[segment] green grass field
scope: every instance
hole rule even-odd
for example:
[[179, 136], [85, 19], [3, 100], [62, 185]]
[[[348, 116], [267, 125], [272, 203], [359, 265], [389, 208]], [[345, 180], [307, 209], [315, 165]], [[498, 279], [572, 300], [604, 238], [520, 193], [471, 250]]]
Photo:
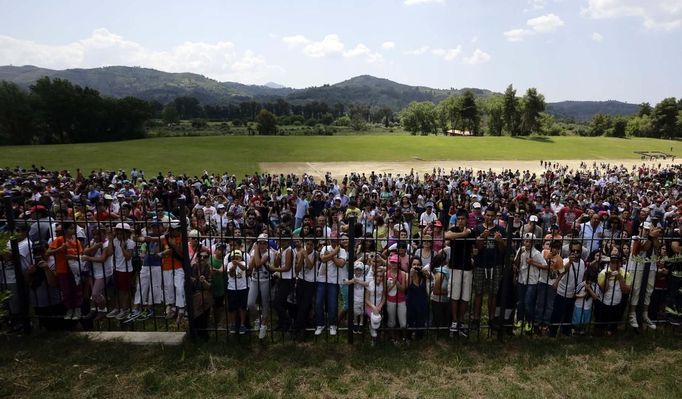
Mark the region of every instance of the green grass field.
[[591, 397], [614, 398], [681, 398], [682, 352], [679, 337], [669, 332], [611, 339], [580, 337], [569, 339], [510, 339], [503, 343], [487, 340], [453, 341], [445, 339], [418, 342], [407, 348], [398, 348], [387, 342], [371, 348], [366, 342], [353, 345], [321, 342], [300, 344], [284, 343], [261, 346], [254, 342], [241, 345], [221, 343], [186, 344], [179, 347], [140, 347], [116, 343], [92, 343], [72, 336], [0, 337], [0, 397], [25, 398], [161, 397], [166, 398], [220, 397], [231, 398], [330, 398], [334, 397], [418, 398], [493, 397], [516, 398], [578, 398]]
[[142, 168], [148, 175], [170, 170], [197, 175], [204, 170], [215, 172], [227, 171], [238, 175], [257, 171], [259, 162], [388, 161], [439, 160], [521, 160], [554, 159], [639, 159], [635, 151], [662, 151], [682, 156], [682, 143], [678, 141], [634, 138], [630, 139], [570, 137], [538, 137], [522, 138], [500, 137], [389, 136], [371, 135], [367, 136], [291, 136], [287, 137], [227, 136], [159, 138], [105, 143], [2, 147], [1, 167], [40, 165], [53, 169], [68, 169], [72, 171], [79, 167], [86, 172], [101, 168]]

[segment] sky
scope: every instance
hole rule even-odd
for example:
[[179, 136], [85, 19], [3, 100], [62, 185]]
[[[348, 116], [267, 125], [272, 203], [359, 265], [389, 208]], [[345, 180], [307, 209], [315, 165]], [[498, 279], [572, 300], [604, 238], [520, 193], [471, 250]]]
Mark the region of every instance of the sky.
[[364, 73], [407, 84], [441, 88], [477, 87], [502, 92], [511, 83], [521, 95], [528, 87], [536, 87], [549, 101], [576, 100], [613, 100], [656, 103], [667, 97], [682, 97], [682, 0], [388, 0], [184, 1], [164, 0], [112, 1], [0, 0], [0, 65], [34, 65], [52, 69], [89, 68], [113, 65], [142, 66], [170, 72], [194, 72], [217, 80], [256, 84], [274, 82], [296, 88], [333, 84]]

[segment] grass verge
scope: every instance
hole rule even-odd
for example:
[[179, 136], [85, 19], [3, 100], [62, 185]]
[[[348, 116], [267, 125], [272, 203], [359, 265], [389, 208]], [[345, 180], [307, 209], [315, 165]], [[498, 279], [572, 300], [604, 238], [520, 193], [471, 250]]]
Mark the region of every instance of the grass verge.
[[593, 338], [553, 339], [512, 339], [504, 343], [493, 341], [477, 341], [424, 340], [406, 348], [398, 348], [387, 342], [371, 347], [364, 342], [352, 346], [342, 343], [285, 343], [262, 346], [254, 343], [241, 346], [217, 343], [186, 344], [179, 347], [138, 347], [117, 343], [92, 343], [72, 336], [0, 337], [0, 396], [49, 398], [130, 397], [150, 396], [175, 398], [202, 397], [241, 397], [258, 398], [281, 397], [379, 397], [383, 398], [450, 397], [633, 397], [682, 397], [682, 385], [677, 381], [682, 373], [682, 342], [670, 332], [618, 340]]

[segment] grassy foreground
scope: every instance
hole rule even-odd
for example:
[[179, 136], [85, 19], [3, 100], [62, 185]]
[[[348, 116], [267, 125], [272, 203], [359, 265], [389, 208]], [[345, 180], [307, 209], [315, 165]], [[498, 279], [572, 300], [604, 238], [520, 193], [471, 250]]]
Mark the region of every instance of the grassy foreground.
[[281, 343], [262, 347], [253, 343], [240, 348], [232, 344], [205, 343], [174, 348], [129, 346], [119, 343], [93, 343], [67, 336], [12, 338], [0, 338], [0, 397], [43, 398], [137, 397], [146, 396], [177, 398], [204, 397], [290, 397], [294, 398], [355, 397], [404, 398], [427, 397], [600, 397], [637, 398], [641, 397], [682, 398], [682, 385], [678, 382], [682, 371], [682, 344], [677, 336], [659, 334], [654, 337], [631, 337], [625, 341], [590, 338], [564, 340], [540, 339], [511, 340], [503, 344], [493, 341], [469, 341], [462, 344], [446, 340], [418, 342], [406, 349], [383, 343], [374, 348], [362, 343], [352, 347], [346, 344], [316, 343], [303, 344]]
[[198, 174], [205, 170], [216, 172], [226, 171], [239, 175], [259, 170], [258, 162], [390, 161], [441, 160], [528, 160], [551, 159], [635, 159], [640, 157], [634, 151], [660, 151], [682, 155], [682, 142], [653, 139], [634, 138], [630, 139], [571, 137], [533, 137], [527, 138], [493, 137], [396, 136], [370, 135], [366, 136], [291, 136], [287, 137], [229, 136], [159, 138], [105, 143], [0, 147], [1, 155], [0, 167], [40, 165], [50, 168], [68, 169], [73, 171], [78, 167], [87, 172], [94, 169], [141, 168], [148, 175], [170, 171]]

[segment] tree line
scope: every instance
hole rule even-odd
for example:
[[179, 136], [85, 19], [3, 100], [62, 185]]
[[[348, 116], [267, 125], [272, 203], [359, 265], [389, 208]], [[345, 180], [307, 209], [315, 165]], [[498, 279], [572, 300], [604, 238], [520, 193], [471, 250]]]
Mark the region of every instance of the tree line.
[[676, 138], [682, 136], [682, 99], [668, 98], [653, 106], [647, 103], [641, 104], [639, 114], [628, 117], [615, 117], [597, 113], [589, 123], [559, 121], [545, 112], [545, 98], [534, 88], [529, 88], [521, 98], [510, 84], [502, 95], [478, 96], [468, 89], [461, 95], [453, 95], [437, 103], [429, 101], [414, 101], [397, 114], [390, 107], [337, 103], [330, 105], [321, 101], [293, 104], [283, 99], [261, 102], [251, 100], [221, 105], [202, 105], [197, 98], [188, 96], [177, 97], [167, 104], [130, 97], [119, 99], [101, 96], [97, 90], [72, 84], [66, 80], [45, 78], [39, 80], [26, 91], [11, 82], [0, 81], [0, 144], [44, 144], [107, 141], [143, 138], [150, 120], [155, 119], [171, 125], [182, 120], [192, 120], [195, 127], [206, 127], [206, 120], [229, 121], [236, 126], [255, 121], [259, 135], [278, 134], [278, 126], [297, 125], [317, 126], [322, 125], [346, 126], [356, 131], [365, 130], [370, 123], [381, 124], [386, 127], [399, 125], [412, 134], [447, 134], [450, 129], [474, 135], [511, 136], [575, 134], [589, 136]]
[[572, 121], [560, 121], [545, 112], [546, 106], [544, 96], [534, 88], [529, 88], [522, 97], [517, 97], [515, 88], [509, 84], [504, 94], [477, 98], [468, 90], [461, 96], [451, 96], [437, 103], [427, 101], [410, 103], [407, 108], [399, 113], [400, 122], [403, 128], [411, 133], [424, 135], [441, 133], [446, 134], [452, 129], [472, 135], [484, 135], [499, 136], [503, 134], [513, 136], [526, 136], [531, 134], [546, 135], [560, 135], [569, 134], [586, 136], [637, 137], [664, 138], [669, 139], [682, 137], [682, 99], [666, 98], [654, 106], [647, 103], [642, 103], [638, 114], [630, 116], [612, 116], [599, 113], [595, 115], [589, 123], [580, 123]]
[[72, 143], [121, 140], [141, 138], [145, 137], [145, 124], [153, 115], [153, 105], [143, 100], [131, 97], [118, 99], [100, 96], [99, 92], [88, 87], [83, 88], [66, 80], [45, 78], [39, 80], [26, 91], [22, 90], [16, 84], [4, 81], [0, 82], [0, 144], [8, 145]]
[[545, 109], [545, 98], [534, 88], [530, 88], [522, 98], [518, 98], [512, 85], [509, 85], [503, 95], [495, 95], [477, 99], [472, 92], [467, 90], [460, 96], [451, 96], [436, 104], [429, 102], [412, 102], [400, 114], [400, 121], [404, 129], [413, 134], [420, 134], [425, 135], [442, 133], [447, 134], [448, 130], [457, 130], [472, 135], [481, 135], [485, 134], [496, 136], [507, 134], [514, 136], [519, 135], [523, 136], [541, 132], [543, 113]]

